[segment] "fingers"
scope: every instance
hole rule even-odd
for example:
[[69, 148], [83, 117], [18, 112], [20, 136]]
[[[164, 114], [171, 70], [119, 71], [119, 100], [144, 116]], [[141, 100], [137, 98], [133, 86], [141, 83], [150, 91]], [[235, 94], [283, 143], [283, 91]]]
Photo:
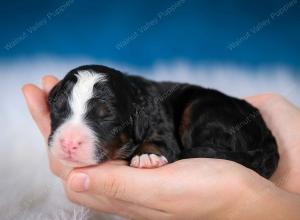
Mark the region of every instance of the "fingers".
[[280, 159], [278, 167], [276, 171], [272, 176], [271, 180], [279, 186], [291, 192], [299, 193], [299, 179], [294, 171], [294, 167], [300, 167], [299, 160], [297, 156], [299, 153], [300, 139], [297, 131], [299, 131], [300, 127], [300, 109], [291, 103], [281, 95], [275, 94], [270, 93], [257, 96], [251, 97], [246, 98], [247, 101], [259, 108], [264, 120], [274, 136], [275, 136], [280, 156]]
[[266, 93], [257, 95], [253, 96], [247, 97], [244, 99], [251, 104], [257, 107], [269, 100], [270, 98], [274, 98], [275, 96], [279, 96], [279, 95], [272, 93]]
[[92, 196], [88, 194], [85, 194], [77, 193], [71, 190], [65, 185], [64, 184], [66, 194], [69, 200], [75, 203], [94, 209], [101, 212], [112, 213], [113, 213], [113, 207], [111, 203], [113, 203], [107, 197], [103, 197], [97, 196], [97, 198]]
[[47, 75], [42, 78], [42, 83], [44, 91], [48, 94], [53, 87], [57, 84], [59, 80], [55, 77], [53, 76]]
[[284, 139], [287, 134], [292, 134], [295, 129], [295, 125], [297, 125], [297, 121], [300, 121], [298, 116], [300, 113], [299, 109], [282, 96], [281, 95], [269, 93], [247, 98], [245, 99], [248, 101], [259, 109], [262, 116], [267, 125], [271, 130], [274, 136], [276, 137], [277, 141]]
[[[24, 85], [22, 89], [24, 96], [31, 114], [38, 127], [46, 141], [47, 142], [48, 137], [50, 133], [50, 121], [48, 105], [47, 100], [47, 94], [55, 85], [58, 81], [58, 79], [52, 76], [44, 76], [42, 82], [43, 90], [35, 85], [31, 84]], [[68, 176], [71, 171], [71, 168], [66, 167], [61, 164], [57, 159], [52, 156], [52, 154], [48, 154], [50, 168], [53, 173], [57, 176], [64, 180], [66, 180]]]
[[101, 195], [120, 200], [131, 202], [138, 204], [143, 204], [148, 207], [158, 207], [159, 209], [158, 199], [161, 195], [160, 188], [162, 182], [161, 175], [159, 175], [159, 169], [148, 170], [132, 168], [121, 163], [117, 164], [116, 162], [108, 162], [95, 167], [78, 169], [72, 172], [69, 177], [67, 183], [68, 187], [74, 191]]
[[[254, 97], [246, 98], [246, 100], [258, 107], [266, 123], [276, 137], [281, 139], [282, 134], [286, 135], [288, 133], [294, 133], [291, 131], [287, 132], [289, 129], [295, 130], [294, 125], [297, 125], [297, 121], [299, 121], [299, 116], [298, 116], [300, 112], [298, 108], [282, 96], [277, 94], [265, 94]], [[283, 132], [284, 129], [286, 132]]]
[[47, 97], [44, 91], [32, 84], [27, 84], [23, 86], [22, 90], [27, 104], [31, 114], [38, 127], [45, 139], [45, 141], [48, 137], [50, 133], [50, 120], [48, 106], [47, 101]]
[[167, 213], [135, 204], [128, 202], [107, 197], [99, 195], [84, 194], [75, 192], [71, 190], [65, 185], [65, 191], [69, 200], [73, 202], [93, 209], [98, 211], [113, 214], [117, 214], [128, 219], [161, 219], [168, 216]]
[[266, 94], [262, 94], [254, 96], [246, 97], [245, 100], [251, 104], [259, 108], [262, 107], [266, 107], [270, 108], [271, 107], [275, 107], [275, 105], [281, 104], [295, 108], [298, 108], [291, 103], [285, 98], [279, 94], [271, 93], [264, 93]]
[[31, 84], [27, 84], [23, 86], [22, 90], [27, 104], [31, 114], [38, 127], [45, 139], [46, 141], [50, 133], [50, 124], [49, 111], [47, 101], [47, 95], [49, 92], [55, 85], [58, 81], [57, 77], [51, 76], [45, 76], [42, 80], [43, 90], [38, 87], [35, 85]]

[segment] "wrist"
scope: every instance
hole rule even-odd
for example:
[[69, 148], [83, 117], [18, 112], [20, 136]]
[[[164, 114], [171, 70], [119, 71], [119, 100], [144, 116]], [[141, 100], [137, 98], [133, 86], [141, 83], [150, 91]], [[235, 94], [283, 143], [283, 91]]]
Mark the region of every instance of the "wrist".
[[270, 194], [277, 194], [277, 187], [273, 183], [254, 172], [249, 170], [249, 172], [245, 173], [237, 178], [233, 188], [231, 189], [235, 191], [229, 194], [231, 198], [231, 203], [226, 210], [224, 210], [220, 219], [225, 220], [223, 219], [230, 220], [241, 220], [239, 219], [247, 220], [260, 219], [260, 214], [259, 216], [260, 209], [265, 209], [264, 205], [267, 200], [270, 200]]
[[255, 219], [258, 220], [262, 219], [285, 220], [287, 219], [292, 220], [298, 220], [300, 217], [300, 196], [290, 193], [279, 188], [275, 184], [268, 180], [261, 177], [255, 173], [250, 179], [244, 178], [241, 179], [239, 184], [240, 186], [240, 197], [236, 201], [232, 208], [225, 213], [225, 217], [222, 219], [231, 220], [251, 220]]

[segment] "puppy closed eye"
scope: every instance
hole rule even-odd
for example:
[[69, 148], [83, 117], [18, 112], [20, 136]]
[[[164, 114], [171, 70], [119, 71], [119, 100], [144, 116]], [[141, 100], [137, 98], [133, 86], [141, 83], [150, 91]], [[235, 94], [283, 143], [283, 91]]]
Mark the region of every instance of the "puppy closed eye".
[[97, 118], [100, 122], [103, 121], [107, 121], [112, 120], [113, 114], [113, 110], [111, 109], [112, 107], [106, 104], [105, 100], [101, 99], [97, 97], [93, 97], [95, 98], [90, 99], [88, 105], [88, 112], [89, 110], [88, 116], [93, 116], [95, 121]]
[[102, 105], [97, 108], [97, 113], [99, 117], [104, 118], [109, 116], [110, 115], [110, 111], [108, 107], [106, 105]]

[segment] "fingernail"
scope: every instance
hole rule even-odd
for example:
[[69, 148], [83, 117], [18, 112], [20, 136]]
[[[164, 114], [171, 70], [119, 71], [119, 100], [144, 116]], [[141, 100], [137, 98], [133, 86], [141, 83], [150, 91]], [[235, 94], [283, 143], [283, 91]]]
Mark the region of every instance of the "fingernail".
[[76, 173], [72, 175], [71, 180], [71, 184], [70, 186], [73, 191], [78, 192], [83, 192], [87, 190], [88, 190], [90, 184], [90, 180], [88, 175], [84, 173]]

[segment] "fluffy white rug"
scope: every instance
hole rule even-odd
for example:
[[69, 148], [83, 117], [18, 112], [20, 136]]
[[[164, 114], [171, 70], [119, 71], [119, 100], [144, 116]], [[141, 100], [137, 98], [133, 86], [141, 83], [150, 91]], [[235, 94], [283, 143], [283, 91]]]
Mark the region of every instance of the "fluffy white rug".
[[219, 89], [229, 94], [241, 97], [269, 91], [281, 93], [300, 106], [299, 94], [300, 94], [299, 79], [295, 71], [281, 67], [254, 69], [229, 65], [211, 64], [194, 65], [181, 62], [169, 64], [158, 64], [150, 69], [139, 69], [122, 65], [83, 59], [64, 60], [52, 58], [39, 58], [4, 62], [0, 63], [1, 84], [0, 89], [0, 97], [1, 101], [0, 114], [1, 125], [0, 142], [0, 220], [7, 220], [15, 219], [34, 220], [40, 219], [69, 220], [112, 219], [119, 219], [118, 217], [98, 214], [93, 213], [89, 210], [71, 203], [65, 197], [60, 181], [49, 172], [46, 155], [46, 148], [41, 137], [31, 119], [20, 91], [22, 85], [27, 82], [39, 83], [42, 74], [54, 74], [61, 77], [70, 69], [82, 64], [95, 63], [103, 63], [129, 72], [133, 74], [142, 74], [153, 79], [178, 81], [196, 83], [205, 86]]

